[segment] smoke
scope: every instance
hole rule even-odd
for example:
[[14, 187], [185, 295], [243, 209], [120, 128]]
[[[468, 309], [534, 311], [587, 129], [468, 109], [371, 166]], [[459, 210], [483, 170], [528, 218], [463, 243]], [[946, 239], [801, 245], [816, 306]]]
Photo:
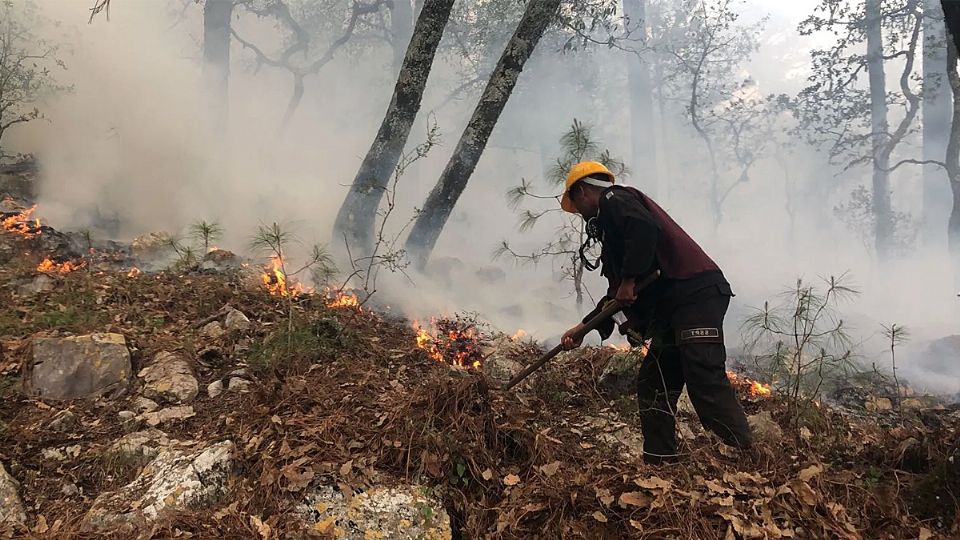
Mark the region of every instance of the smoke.
[[[346, 50], [308, 82], [303, 104], [286, 131], [279, 127], [291, 88], [289, 74], [265, 66], [255, 71], [251, 55], [235, 43], [232, 50], [227, 129], [219, 132], [213, 124], [214, 97], [205, 92], [200, 59], [201, 9], [191, 2], [115, 2], [109, 23], [102, 17], [87, 25], [87, 1], [45, 0], [41, 7], [48, 19], [62, 23], [49, 32], [71, 36], [64, 57], [73, 91], [45, 103], [48, 120], [11, 133], [15, 147], [37, 153], [42, 166], [41, 210], [51, 225], [68, 229], [89, 228], [102, 235], [126, 239], [151, 231], [181, 231], [197, 219], [218, 221], [226, 231], [222, 247], [244, 253], [258, 223], [283, 222], [307, 244], [338, 244], [330, 232], [336, 211], [379, 125], [394, 84], [391, 50], [374, 39]], [[913, 341], [905, 349], [902, 370], [907, 377], [942, 393], [960, 391], [957, 367], [932, 367], [925, 354], [928, 341], [958, 333], [958, 300], [946, 256], [921, 251], [890, 266], [879, 266], [860, 238], [834, 216], [834, 210], [865, 177], [858, 171], [835, 176], [818, 154], [796, 156], [786, 168], [767, 158], [754, 167], [749, 181], [732, 188], [719, 230], [711, 223], [703, 149], [692, 135], [676, 128], [662, 137], [659, 200], [723, 268], [737, 295], [728, 314], [727, 333], [733, 346], [745, 315], [802, 277], [809, 279], [848, 272], [863, 294], [842, 309], [867, 361], [884, 368], [888, 358], [880, 333], [881, 323], [898, 323], [912, 330]], [[503, 195], [522, 178], [541, 181], [546, 164], [558, 154], [558, 138], [576, 117], [595, 126], [595, 138], [634, 170], [627, 183], [644, 187], [645, 164], [629, 163], [630, 136], [625, 54], [601, 48], [564, 55], [542, 46], [525, 72], [468, 187], [438, 243], [428, 275], [381, 273], [378, 301], [417, 318], [462, 310], [475, 311], [506, 332], [521, 327], [536, 338], [553, 339], [592, 307], [576, 308], [569, 283], [559, 282], [556, 264], [546, 259], [536, 266], [516, 266], [508, 260], [491, 261], [492, 252], [506, 238], [518, 251], [533, 250], [555, 234], [547, 224], [522, 235]], [[388, 230], [399, 233], [438, 177], [473, 107], [478, 90], [448, 102], [462, 69], [446, 58], [436, 62], [410, 147], [424, 141], [428, 116], [437, 122], [444, 142], [404, 174]], [[763, 93], [796, 92], [804, 83], [808, 49], [817, 44], [796, 35], [796, 25], [813, 3], [752, 2], [745, 17], [756, 19], [773, 9], [759, 52], [742, 67]], [[893, 179], [896, 208], [920, 215], [920, 172], [904, 168]], [[241, 13], [233, 18], [238, 32], [268, 49], [279, 45], [272, 22]], [[828, 188], [787, 200], [790, 188], [814, 183]], [[590, 275], [586, 284], [596, 299], [606, 288], [599, 275]], [[490, 50], [499, 50], [508, 35], [491, 36]], [[681, 124], [684, 120], [667, 118], [664, 123]]]

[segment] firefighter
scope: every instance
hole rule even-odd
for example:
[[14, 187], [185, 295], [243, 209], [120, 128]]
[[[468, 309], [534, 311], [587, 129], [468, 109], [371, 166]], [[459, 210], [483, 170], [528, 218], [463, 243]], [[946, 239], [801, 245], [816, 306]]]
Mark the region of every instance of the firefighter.
[[[649, 463], [673, 462], [678, 454], [675, 432], [675, 412], [679, 396], [684, 386], [703, 425], [729, 445], [744, 449], [751, 446], [752, 437], [744, 412], [726, 375], [723, 319], [733, 293], [721, 270], [669, 215], [644, 193], [631, 187], [615, 185], [615, 176], [601, 163], [586, 160], [573, 166], [567, 178], [561, 204], [563, 210], [581, 215], [587, 223], [588, 240], [580, 251], [588, 270], [602, 266], [602, 274], [609, 282], [607, 293], [585, 322], [601, 311], [608, 301], [614, 300], [624, 307], [618, 320], [620, 333], [635, 347], [650, 339], [650, 347], [639, 369], [637, 389], [644, 443], [644, 460]], [[582, 327], [583, 323], [563, 334], [562, 345], [569, 350], [582, 345], [573, 335]], [[635, 283], [657, 270], [661, 277], [638, 294]], [[585, 255], [592, 241], [601, 243], [600, 259], [591, 263]], [[598, 329], [604, 340], [613, 333], [614, 320], [610, 320]]]

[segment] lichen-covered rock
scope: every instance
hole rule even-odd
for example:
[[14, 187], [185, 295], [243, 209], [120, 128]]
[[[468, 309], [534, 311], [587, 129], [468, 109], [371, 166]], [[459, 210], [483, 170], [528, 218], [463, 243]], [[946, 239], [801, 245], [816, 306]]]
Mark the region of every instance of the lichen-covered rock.
[[759, 413], [748, 417], [748, 423], [755, 438], [759, 441], [771, 444], [779, 443], [783, 437], [783, 433], [782, 429], [773, 419], [769, 411], [763, 411]]
[[130, 357], [124, 337], [119, 334], [105, 333], [61, 338], [37, 338], [33, 339], [32, 358], [26, 367], [25, 392], [44, 399], [71, 399], [95, 397], [125, 389], [131, 373]]
[[164, 432], [153, 428], [146, 430], [130, 433], [116, 440], [109, 448], [108, 453], [117, 456], [124, 458], [151, 458], [156, 457], [160, 450], [169, 446], [176, 441], [171, 441]]
[[0, 523], [6, 522], [25, 523], [27, 519], [25, 508], [22, 500], [18, 492], [19, 484], [16, 479], [9, 475], [1, 463], [0, 465]]
[[166, 423], [173, 420], [183, 420], [195, 416], [195, 412], [192, 406], [174, 406], [151, 412], [146, 412], [139, 415], [136, 419], [144, 422], [153, 427]]
[[225, 390], [225, 386], [222, 380], [218, 379], [210, 383], [207, 387], [207, 393], [209, 397], [214, 398], [222, 394]]
[[202, 335], [211, 339], [217, 339], [221, 337], [225, 334], [225, 330], [219, 321], [212, 321], [204, 326], [201, 331]]
[[166, 403], [186, 403], [192, 401], [199, 392], [198, 380], [194, 377], [190, 363], [180, 355], [168, 352], [160, 352], [156, 356], [152, 364], [140, 370], [138, 375], [144, 382], [143, 394], [147, 398]]
[[104, 493], [97, 497], [84, 519], [84, 525], [90, 529], [121, 526], [134, 526], [154, 520], [165, 511], [202, 508], [219, 500], [226, 493], [228, 476], [233, 466], [235, 447], [231, 441], [225, 441], [207, 447], [193, 450], [175, 449], [164, 449], [148, 464], [134, 481], [118, 490]]
[[75, 414], [68, 410], [65, 410], [58, 413], [51, 421], [48, 425], [48, 429], [59, 432], [68, 432], [78, 427], [79, 423], [79, 419]]
[[638, 363], [643, 359], [638, 351], [631, 350], [629, 351], [619, 352], [610, 357], [598, 380], [597, 387], [605, 398], [612, 400], [636, 393]]
[[342, 493], [329, 486], [324, 486], [308, 496], [305, 504], [301, 506], [301, 513], [316, 532], [345, 540], [398, 539], [446, 540], [453, 538], [449, 517], [439, 500], [432, 496], [427, 488], [416, 486], [401, 486], [390, 488], [376, 488], [354, 495], [348, 502]]
[[612, 446], [620, 448], [622, 456], [628, 459], [638, 459], [643, 457], [643, 437], [639, 430], [621, 421], [599, 417], [588, 416], [584, 418], [587, 430], [593, 432], [594, 438]]
[[250, 326], [250, 321], [245, 314], [238, 310], [234, 309], [230, 309], [226, 314], [223, 325], [226, 330], [231, 331], [237, 331], [241, 332], [247, 330]]

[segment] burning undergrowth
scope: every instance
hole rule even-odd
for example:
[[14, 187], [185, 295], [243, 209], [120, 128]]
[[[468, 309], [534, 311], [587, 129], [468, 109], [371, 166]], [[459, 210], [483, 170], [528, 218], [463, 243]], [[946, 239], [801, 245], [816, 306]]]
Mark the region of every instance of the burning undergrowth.
[[476, 314], [459, 314], [453, 317], [432, 318], [427, 326], [413, 320], [413, 328], [416, 333], [416, 347], [425, 351], [428, 357], [435, 361], [453, 366], [477, 369], [481, 368], [484, 359], [483, 348], [484, 343], [489, 340], [489, 336], [481, 330], [481, 325]]

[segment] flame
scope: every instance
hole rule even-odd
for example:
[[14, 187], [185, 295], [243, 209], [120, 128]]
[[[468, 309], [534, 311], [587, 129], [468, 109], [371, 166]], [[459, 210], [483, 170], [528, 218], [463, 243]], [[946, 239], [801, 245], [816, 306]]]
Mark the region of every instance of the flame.
[[288, 284], [287, 276], [283, 270], [284, 267], [283, 260], [274, 254], [271, 258], [271, 267], [261, 274], [261, 280], [268, 291], [272, 296], [289, 297], [296, 297], [305, 292], [302, 284], [298, 283]]
[[86, 263], [82, 261], [78, 264], [68, 260], [60, 265], [56, 263], [48, 257], [46, 257], [36, 266], [36, 271], [49, 274], [58, 274], [63, 275], [74, 271], [84, 267]]
[[729, 380], [735, 387], [740, 386], [745, 387], [750, 397], [761, 398], [766, 398], [772, 396], [772, 389], [770, 385], [744, 377], [739, 377], [735, 372], [727, 370], [726, 373]]
[[141, 270], [140, 269], [136, 267], [132, 267], [128, 273], [125, 275], [129, 278], [134, 278], [140, 275], [141, 274]]
[[31, 238], [39, 234], [41, 225], [39, 219], [30, 220], [32, 215], [36, 210], [38, 205], [34, 204], [33, 206], [17, 214], [12, 215], [0, 221], [0, 228], [6, 231], [23, 236], [27, 238]]
[[331, 308], [354, 308], [360, 310], [361, 308], [358, 296], [354, 293], [349, 293], [341, 291], [337, 291], [334, 296], [328, 299], [327, 306]]
[[510, 339], [514, 341], [517, 341], [528, 335], [528, 334], [525, 330], [521, 328], [516, 331], [516, 332]]
[[480, 353], [479, 344], [480, 336], [476, 328], [472, 326], [463, 327], [457, 321], [439, 320], [434, 319], [431, 325], [439, 330], [434, 334], [430, 334], [418, 321], [413, 321], [412, 325], [415, 332], [415, 339], [416, 347], [425, 351], [430, 358], [438, 362], [460, 367], [471, 367], [478, 370], [482, 365], [481, 359], [477, 357]]

